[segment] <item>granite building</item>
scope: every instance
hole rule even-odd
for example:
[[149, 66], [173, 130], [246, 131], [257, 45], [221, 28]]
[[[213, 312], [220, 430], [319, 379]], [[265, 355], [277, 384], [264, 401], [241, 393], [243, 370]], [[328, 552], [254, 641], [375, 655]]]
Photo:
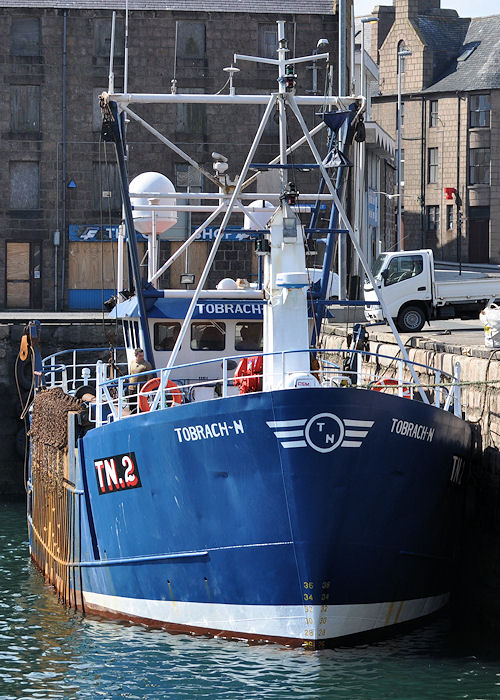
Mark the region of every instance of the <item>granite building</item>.
[[379, 63], [379, 95], [372, 99], [374, 117], [393, 137], [397, 135], [398, 52], [405, 48], [412, 53], [401, 60], [401, 144], [403, 207], [402, 239], [404, 249], [431, 247], [438, 259], [476, 263], [500, 263], [500, 160], [499, 156], [500, 136], [500, 15], [474, 19], [460, 18], [455, 10], [441, 9], [439, 0], [395, 0], [394, 7], [378, 6], [373, 13], [380, 20], [372, 29], [372, 55]]
[[[0, 268], [5, 283], [0, 285], [0, 305], [9, 309], [101, 308], [103, 289], [113, 289], [116, 278], [116, 245], [111, 239], [121, 218], [117, 176], [113, 149], [99, 139], [101, 123], [97, 97], [108, 85], [112, 10], [117, 10], [114, 68], [116, 91], [124, 89], [124, 0], [0, 0], [0, 16], [5, 40], [0, 47], [0, 155], [3, 165], [0, 174]], [[234, 53], [275, 57], [278, 18], [285, 21], [291, 55], [310, 55], [321, 37], [329, 40], [331, 55], [336, 57], [338, 26], [334, 0], [316, 0], [304, 6], [299, 0], [269, 2], [262, 0], [197, 0], [183, 1], [129, 0], [128, 90], [139, 92], [170, 92], [173, 79], [179, 92], [227, 92], [225, 67], [230, 66]], [[258, 124], [259, 107], [250, 107], [229, 121], [216, 104], [148, 108], [148, 119], [208, 169], [212, 168], [212, 150], [228, 156], [232, 173], [236, 173]], [[128, 124], [129, 176], [152, 169], [166, 174], [178, 189], [211, 189], [195, 170], [167, 150], [160, 149], [153, 137], [133, 123]], [[249, 243], [236, 246], [229, 242], [222, 245], [215, 263], [217, 276], [250, 277], [253, 273]], [[243, 92], [266, 92], [275, 86], [276, 75], [273, 67], [246, 63], [234, 80], [236, 89]], [[324, 89], [326, 67], [297, 66], [301, 92]], [[196, 243], [189, 263], [191, 272], [197, 272], [206, 256], [208, 243]], [[162, 286], [177, 285], [187, 262], [183, 260], [162, 279]], [[162, 258], [181, 244], [176, 240], [163, 240]], [[182, 240], [190, 223], [183, 219], [175, 235]], [[258, 158], [275, 157], [264, 141]], [[317, 119], [311, 108], [310, 121]]]

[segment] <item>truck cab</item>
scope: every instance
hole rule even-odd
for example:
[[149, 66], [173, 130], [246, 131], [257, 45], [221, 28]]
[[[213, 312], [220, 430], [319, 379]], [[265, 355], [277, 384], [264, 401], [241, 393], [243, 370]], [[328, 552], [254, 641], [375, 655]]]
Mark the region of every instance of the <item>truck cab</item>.
[[[399, 330], [403, 332], [415, 332], [420, 330], [428, 318], [427, 307], [433, 296], [433, 284], [434, 264], [432, 250], [426, 249], [383, 253], [377, 257], [373, 267], [373, 273], [376, 283], [381, 290], [390, 315], [394, 319]], [[376, 306], [366, 306], [365, 315], [370, 322], [384, 322], [382, 308]], [[364, 297], [366, 301], [377, 302], [377, 295], [371, 284], [366, 281], [364, 289]]]

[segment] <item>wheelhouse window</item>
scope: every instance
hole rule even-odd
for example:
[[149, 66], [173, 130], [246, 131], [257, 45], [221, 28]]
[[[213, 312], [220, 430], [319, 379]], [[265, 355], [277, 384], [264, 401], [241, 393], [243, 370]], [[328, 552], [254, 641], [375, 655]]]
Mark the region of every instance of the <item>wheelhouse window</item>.
[[469, 108], [469, 120], [471, 128], [484, 127], [490, 127], [490, 94], [483, 94], [481, 95], [473, 95], [470, 97]]
[[235, 332], [235, 349], [239, 351], [257, 351], [261, 352], [263, 348], [263, 324], [260, 320], [259, 322], [240, 322], [236, 323]]
[[408, 256], [401, 256], [392, 259], [387, 268], [384, 275], [385, 279], [385, 286], [389, 286], [396, 283], [412, 278], [422, 273], [423, 269], [423, 260], [421, 255], [410, 255]]
[[225, 349], [225, 338], [226, 328], [225, 323], [215, 321], [213, 322], [196, 322], [191, 324], [191, 342], [190, 346], [192, 350], [220, 351]]
[[158, 351], [172, 351], [179, 334], [181, 326], [179, 322], [163, 322], [154, 324], [154, 349]]

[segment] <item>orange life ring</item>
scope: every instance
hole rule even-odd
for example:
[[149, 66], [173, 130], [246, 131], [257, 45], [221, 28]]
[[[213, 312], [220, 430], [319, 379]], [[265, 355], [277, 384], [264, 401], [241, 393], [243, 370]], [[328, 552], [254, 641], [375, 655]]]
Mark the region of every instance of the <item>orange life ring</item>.
[[[139, 408], [141, 412], [146, 412], [150, 411], [150, 406], [148, 394], [154, 391], [159, 387], [161, 382], [159, 378], [152, 378], [141, 387], [138, 397]], [[178, 404], [182, 404], [182, 395], [177, 384], [169, 379], [166, 385], [166, 389], [171, 396], [170, 405]]]
[[[372, 383], [370, 386], [371, 390], [380, 391], [387, 387], [399, 387], [400, 383], [397, 379], [391, 378], [382, 378]], [[411, 388], [403, 384], [402, 395], [405, 398], [411, 398]]]

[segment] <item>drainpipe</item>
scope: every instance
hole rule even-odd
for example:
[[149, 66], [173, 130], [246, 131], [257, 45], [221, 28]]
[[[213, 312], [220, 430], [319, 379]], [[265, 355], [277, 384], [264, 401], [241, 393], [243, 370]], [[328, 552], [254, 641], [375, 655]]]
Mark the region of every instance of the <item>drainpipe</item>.
[[62, 106], [61, 104], [62, 113], [61, 117], [62, 121], [62, 171], [61, 175], [62, 191], [62, 223], [61, 227], [62, 233], [62, 248], [60, 300], [60, 309], [64, 308], [65, 271], [66, 267], [65, 263], [66, 255], [66, 241], [67, 237], [66, 224], [66, 79], [67, 57], [67, 10], [63, 10], [63, 35], [62, 58]]
[[[457, 92], [457, 169], [456, 192], [455, 198], [456, 202], [456, 213], [457, 245], [457, 258], [459, 265], [459, 274], [462, 275], [462, 248], [461, 244], [462, 224], [462, 219], [464, 212], [463, 202], [460, 196], [460, 146], [461, 142], [460, 138], [461, 120], [461, 97]], [[469, 152], [469, 130], [467, 127], [466, 148], [466, 165]], [[467, 211], [469, 202], [468, 197], [468, 190], [466, 190], [466, 203]], [[466, 171], [466, 183], [467, 181], [467, 169]]]
[[426, 161], [426, 111], [427, 103], [424, 97], [421, 101], [421, 131], [422, 135], [421, 144], [421, 163], [420, 186], [420, 212], [422, 236], [421, 235], [422, 244], [422, 248], [426, 248], [427, 244], [425, 208], [426, 186], [426, 169], [425, 165]]

